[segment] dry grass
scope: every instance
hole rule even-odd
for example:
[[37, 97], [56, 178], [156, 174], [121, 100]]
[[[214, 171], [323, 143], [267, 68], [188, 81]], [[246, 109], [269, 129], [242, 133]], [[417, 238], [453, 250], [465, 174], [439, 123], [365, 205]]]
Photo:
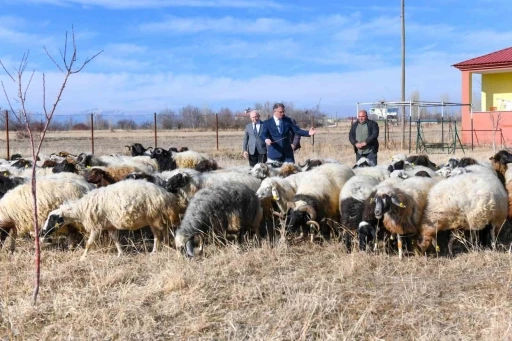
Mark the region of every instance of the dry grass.
[[[454, 259], [409, 257], [401, 261], [394, 255], [370, 255], [358, 252], [348, 253], [339, 244], [286, 246], [241, 249], [235, 246], [206, 248], [204, 256], [190, 261], [169, 250], [153, 256], [141, 251], [117, 259], [114, 248], [95, 248], [84, 262], [78, 261], [82, 251], [43, 250], [42, 285], [39, 301], [34, 307], [31, 302], [34, 257], [31, 242], [21, 242], [14, 256], [0, 251], [0, 340], [182, 340], [186, 339], [229, 340], [458, 340], [512, 340], [512, 259], [509, 253], [484, 251], [461, 254]], [[317, 156], [334, 158], [352, 164], [355, 156], [346, 141], [346, 132], [322, 130], [317, 137], [314, 154], [308, 140], [304, 138], [304, 149], [297, 154], [298, 161]], [[221, 138], [232, 142], [220, 152], [213, 150], [215, 143], [201, 149], [204, 137], [191, 132], [182, 137], [171, 135], [164, 145], [184, 145], [211, 154], [224, 166], [246, 164], [241, 157], [241, 132], [227, 134]], [[117, 151], [111, 147], [144, 140], [137, 135], [107, 141], [102, 152], [109, 153]], [[53, 151], [66, 150], [77, 153], [78, 145], [50, 140], [46, 147]], [[469, 155], [478, 159], [487, 159], [492, 153], [487, 147]], [[379, 155], [380, 162], [398, 152], [384, 149]], [[433, 162], [444, 162], [449, 155], [432, 155]]]

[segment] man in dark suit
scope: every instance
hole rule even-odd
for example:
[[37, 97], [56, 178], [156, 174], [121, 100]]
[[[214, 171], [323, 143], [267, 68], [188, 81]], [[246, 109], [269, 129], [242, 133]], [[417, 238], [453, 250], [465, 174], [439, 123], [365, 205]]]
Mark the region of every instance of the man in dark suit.
[[354, 150], [356, 154], [356, 162], [362, 157], [366, 157], [376, 165], [377, 165], [377, 155], [379, 147], [378, 137], [379, 135], [379, 127], [377, 122], [368, 119], [368, 115], [365, 110], [361, 110], [358, 112], [357, 121], [351, 127], [349, 134], [349, 141], [354, 146]]
[[262, 141], [263, 139], [268, 147], [267, 155], [269, 161], [289, 162], [294, 163], [294, 153], [291, 145], [290, 134], [293, 130], [294, 135], [309, 137], [317, 133], [313, 127], [308, 131], [298, 128], [289, 117], [284, 117], [285, 111], [284, 105], [280, 103], [276, 103], [273, 108], [274, 116], [263, 122], [263, 130], [261, 136]]
[[265, 163], [267, 160], [267, 148], [264, 142], [260, 137], [263, 129], [262, 128], [263, 124], [260, 120], [260, 114], [255, 110], [249, 111], [251, 122], [247, 124], [245, 129], [243, 143], [243, 157], [249, 160], [249, 165], [252, 167], [258, 163]]

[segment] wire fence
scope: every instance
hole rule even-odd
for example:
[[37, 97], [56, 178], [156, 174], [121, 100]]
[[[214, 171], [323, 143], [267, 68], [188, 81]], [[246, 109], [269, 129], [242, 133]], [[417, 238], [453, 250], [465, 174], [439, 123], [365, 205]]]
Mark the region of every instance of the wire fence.
[[[69, 149], [75, 149], [79, 147], [81, 151], [89, 151], [94, 154], [97, 149], [98, 143], [103, 143], [106, 135], [111, 139], [117, 139], [113, 136], [117, 132], [122, 132], [123, 136], [117, 138], [120, 144], [116, 146], [118, 151], [122, 143], [141, 142], [156, 148], [158, 146], [169, 147], [169, 136], [176, 136], [186, 137], [188, 132], [205, 133], [205, 145], [220, 149], [219, 133], [243, 131], [250, 121], [249, 114], [245, 113], [236, 114], [229, 111], [206, 114], [193, 110], [179, 114], [173, 113], [155, 113], [143, 115], [111, 114], [106, 115], [93, 113], [68, 115], [55, 115], [48, 126], [46, 140], [53, 141], [61, 141], [62, 148]], [[18, 151], [26, 148], [20, 146], [30, 138], [23, 119], [6, 110], [0, 116], [0, 131], [4, 131], [5, 135], [0, 140], [5, 140], [7, 159], [12, 153], [11, 148]], [[295, 111], [288, 115], [296, 120], [299, 126], [308, 129], [312, 126], [321, 127], [332, 125], [334, 121], [318, 111]], [[43, 131], [47, 121], [45, 116], [41, 114], [32, 114], [27, 118], [33, 133], [38, 135]], [[271, 113], [259, 112], [263, 120], [271, 117]], [[102, 148], [102, 152], [108, 147]]]

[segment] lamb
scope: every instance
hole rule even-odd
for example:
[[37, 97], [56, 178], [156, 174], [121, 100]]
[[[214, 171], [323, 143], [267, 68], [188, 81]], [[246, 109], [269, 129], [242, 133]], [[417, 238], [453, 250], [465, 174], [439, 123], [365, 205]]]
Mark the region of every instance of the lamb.
[[190, 202], [180, 227], [176, 232], [175, 240], [177, 249], [181, 250], [185, 249], [187, 256], [194, 257], [194, 247], [193, 242], [194, 236], [198, 235], [202, 239], [206, 234], [211, 233], [217, 236], [222, 236], [235, 233], [238, 234], [238, 240], [241, 242], [245, 233], [250, 231], [259, 238], [259, 227], [262, 216], [262, 209], [259, 201], [253, 189], [246, 185], [241, 183], [235, 183], [225, 186], [216, 186], [209, 188], [205, 188], [197, 192]]
[[[486, 225], [491, 224], [491, 240], [494, 245], [496, 235], [507, 217], [507, 192], [496, 175], [489, 171], [467, 173], [452, 177], [442, 181], [433, 186], [428, 195], [428, 203], [424, 212], [419, 231], [418, 246], [423, 254], [432, 243], [435, 248], [437, 244], [436, 237], [437, 233], [441, 231], [458, 229], [476, 231], [484, 229]], [[453, 238], [449, 244], [449, 254], [453, 254], [452, 250]]]
[[[0, 230], [3, 231], [3, 240], [9, 232], [11, 235], [11, 251], [15, 251], [15, 237], [28, 235], [32, 233], [34, 229], [33, 212], [34, 214], [33, 199], [31, 189], [31, 183], [26, 183], [18, 186], [5, 194], [5, 195], [0, 201]], [[90, 184], [70, 178], [60, 178], [39, 178], [36, 185], [38, 221], [41, 227], [50, 212], [67, 200], [72, 200], [80, 198], [95, 187]]]
[[137, 230], [145, 226], [149, 225], [154, 236], [154, 242], [153, 253], [157, 252], [160, 242], [168, 243], [168, 228], [174, 229], [179, 224], [179, 216], [184, 210], [184, 206], [180, 201], [178, 196], [167, 192], [162, 188], [146, 181], [136, 180], [125, 180], [106, 187], [99, 188], [89, 193], [77, 201], [65, 203], [50, 213], [42, 230], [42, 236], [49, 236], [57, 227], [74, 222], [81, 224], [84, 230], [90, 234], [86, 243], [85, 250], [81, 259], [85, 258], [92, 244], [97, 238], [102, 230], [108, 230], [110, 236], [114, 241], [120, 257], [123, 252], [118, 236], [118, 230]]
[[400, 260], [402, 257], [402, 235], [417, 235], [423, 212], [427, 204], [427, 196], [432, 186], [438, 183], [436, 179], [417, 177], [413, 177], [400, 182], [394, 186], [387, 185], [378, 187], [373, 199], [375, 202], [375, 217], [379, 219], [383, 218], [383, 226], [390, 232], [397, 235], [398, 250]]
[[[293, 233], [301, 229], [304, 235], [308, 233], [307, 228], [311, 225], [315, 226], [322, 234], [324, 237], [328, 237], [333, 228], [331, 221], [339, 221], [339, 196], [343, 185], [355, 174], [350, 167], [341, 164], [329, 163], [308, 172], [303, 176], [297, 188], [297, 192], [291, 202], [288, 203], [290, 220], [287, 226], [287, 230]], [[312, 233], [311, 237], [312, 241], [314, 237]]]

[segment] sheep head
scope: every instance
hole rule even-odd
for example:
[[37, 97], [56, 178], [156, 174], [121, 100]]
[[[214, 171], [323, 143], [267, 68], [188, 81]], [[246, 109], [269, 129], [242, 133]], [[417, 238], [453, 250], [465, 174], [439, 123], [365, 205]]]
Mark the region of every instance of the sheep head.
[[317, 215], [315, 209], [310, 205], [305, 204], [299, 207], [293, 206], [288, 205], [289, 209], [288, 214], [290, 217], [287, 227], [287, 231], [294, 233], [298, 231], [300, 227], [304, 228], [308, 226], [310, 222], [315, 220]]
[[357, 168], [368, 167], [372, 167], [376, 165], [372, 162], [372, 161], [365, 157], [361, 157], [355, 164], [352, 168], [354, 169]]
[[47, 220], [46, 220], [44, 225], [40, 232], [40, 237], [41, 241], [46, 241], [51, 234], [52, 234], [61, 227], [65, 225], [65, 221], [61, 208], [59, 208], [49, 213]]
[[188, 174], [184, 173], [178, 173], [166, 180], [165, 188], [168, 192], [173, 193], [177, 193], [178, 189], [183, 187], [187, 185], [190, 181], [190, 177]]
[[384, 215], [386, 213], [390, 211], [393, 205], [400, 208], [404, 208], [406, 207], [403, 203], [399, 198], [398, 195], [393, 194], [391, 195], [385, 194], [376, 195], [373, 199], [375, 202], [375, 217], [380, 220]]

